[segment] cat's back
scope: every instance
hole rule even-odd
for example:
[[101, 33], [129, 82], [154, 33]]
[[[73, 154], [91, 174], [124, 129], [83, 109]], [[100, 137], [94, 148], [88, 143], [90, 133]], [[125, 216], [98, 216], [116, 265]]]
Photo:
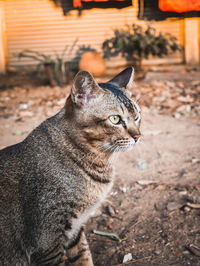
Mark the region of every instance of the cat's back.
[[[23, 173], [22, 166], [22, 155], [23, 145], [24, 144], [20, 143], [19, 144], [13, 145], [1, 150], [0, 151], [0, 205], [1, 209], [0, 209], [2, 212], [2, 205], [4, 205], [8, 203], [9, 198], [11, 198], [15, 197], [17, 190], [19, 180], [19, 176]], [[6, 199], [6, 201], [3, 200]]]
[[[20, 162], [21, 158], [21, 153], [23, 146], [22, 142], [17, 144], [9, 146], [1, 150], [0, 151], [0, 171], [1, 175], [3, 170], [4, 171], [5, 166], [6, 168], [10, 166], [8, 165], [14, 165], [19, 162]], [[8, 169], [10, 168], [6, 169], [6, 170], [10, 170]], [[8, 171], [4, 172], [6, 173]]]
[[20, 201], [18, 187], [19, 189], [19, 177], [23, 174], [22, 165], [22, 159], [21, 161], [23, 145], [24, 144], [20, 143], [15, 145], [10, 146], [0, 151], [0, 226], [0, 251], [1, 249], [0, 256], [0, 262], [4, 261], [4, 258], [7, 257], [7, 252], [14, 249], [11, 241], [12, 237], [16, 232], [16, 238], [22, 229], [22, 221], [20, 215]]

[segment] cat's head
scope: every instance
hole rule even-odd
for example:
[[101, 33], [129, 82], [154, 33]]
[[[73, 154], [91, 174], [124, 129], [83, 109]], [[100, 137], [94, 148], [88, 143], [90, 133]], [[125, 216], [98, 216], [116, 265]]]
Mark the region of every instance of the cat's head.
[[140, 108], [130, 97], [130, 92], [127, 90], [133, 86], [134, 72], [134, 68], [130, 67], [124, 70], [111, 80], [105, 83], [97, 83], [89, 72], [85, 71], [80, 71], [75, 77], [73, 83], [70, 97], [71, 105], [71, 111], [73, 118], [73, 123], [79, 132], [79, 135], [81, 139], [94, 147], [98, 147], [108, 152], [129, 150], [131, 148], [137, 143], [140, 137], [140, 133], [139, 129], [140, 123]]

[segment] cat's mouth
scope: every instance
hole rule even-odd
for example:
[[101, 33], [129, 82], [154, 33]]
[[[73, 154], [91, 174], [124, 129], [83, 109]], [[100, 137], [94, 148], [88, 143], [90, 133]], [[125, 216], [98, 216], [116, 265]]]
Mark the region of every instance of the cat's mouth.
[[126, 139], [119, 139], [121, 140], [116, 140], [115, 142], [115, 146], [117, 147], [115, 151], [118, 152], [128, 151], [132, 149], [137, 142], [135, 140], [131, 139], [132, 140]]
[[113, 144], [109, 144], [109, 143], [103, 145], [105, 151], [112, 152], [110, 153], [117, 152], [123, 152], [131, 150], [139, 141], [135, 141], [134, 139], [118, 139], [113, 142]]

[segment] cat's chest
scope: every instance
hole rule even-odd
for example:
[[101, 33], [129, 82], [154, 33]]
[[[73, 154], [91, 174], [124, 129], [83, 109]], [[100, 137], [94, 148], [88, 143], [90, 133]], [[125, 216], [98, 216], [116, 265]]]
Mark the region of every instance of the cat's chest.
[[69, 239], [73, 238], [73, 236], [77, 234], [83, 224], [86, 223], [90, 216], [92, 216], [97, 208], [99, 208], [101, 204], [105, 199], [107, 195], [110, 191], [112, 187], [113, 182], [108, 183], [110, 184], [104, 184], [98, 185], [100, 184], [94, 185], [95, 184], [88, 186], [85, 196], [81, 205], [82, 205], [81, 212], [80, 210], [77, 214], [77, 218], [73, 218], [72, 221], [72, 228], [71, 230], [66, 232], [66, 234]]

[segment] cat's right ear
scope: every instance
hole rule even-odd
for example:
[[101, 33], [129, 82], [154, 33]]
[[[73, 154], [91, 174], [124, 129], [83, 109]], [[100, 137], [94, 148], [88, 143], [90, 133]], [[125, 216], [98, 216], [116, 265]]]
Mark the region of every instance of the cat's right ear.
[[110, 79], [109, 83], [112, 83], [118, 86], [119, 88], [124, 89], [131, 89], [133, 87], [134, 81], [134, 69], [133, 67], [129, 67], [125, 69], [116, 76], [111, 80]]
[[98, 90], [100, 90], [99, 86], [98, 85], [91, 74], [89, 72], [85, 71], [80, 71], [75, 77], [73, 81], [71, 92], [71, 96], [72, 100], [76, 105], [80, 107], [90, 102], [98, 96]]

